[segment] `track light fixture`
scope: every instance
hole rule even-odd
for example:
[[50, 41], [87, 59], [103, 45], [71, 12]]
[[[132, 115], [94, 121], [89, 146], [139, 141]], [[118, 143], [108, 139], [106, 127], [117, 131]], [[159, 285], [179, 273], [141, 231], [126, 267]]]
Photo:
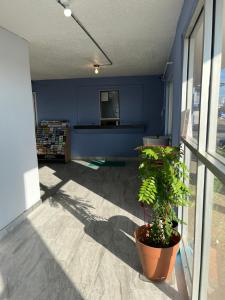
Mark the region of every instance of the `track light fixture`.
[[94, 66], [94, 71], [96, 75], [99, 73], [100, 65], [96, 64]]
[[74, 14], [71, 10], [70, 5], [71, 0], [56, 0], [59, 5], [64, 9], [64, 15], [67, 17], [71, 17], [74, 21], [83, 31], [89, 38], [103, 55], [107, 61], [108, 62], [100, 65], [97, 64], [93, 65], [95, 74], [98, 74], [99, 72], [100, 67], [108, 66], [112, 66], [113, 64], [113, 63], [109, 57], [100, 45], [86, 28]]
[[63, 6], [64, 10], [64, 16], [67, 17], [71, 17], [72, 13], [72, 11], [70, 7], [71, 0], [57, 0], [58, 3], [62, 6]]

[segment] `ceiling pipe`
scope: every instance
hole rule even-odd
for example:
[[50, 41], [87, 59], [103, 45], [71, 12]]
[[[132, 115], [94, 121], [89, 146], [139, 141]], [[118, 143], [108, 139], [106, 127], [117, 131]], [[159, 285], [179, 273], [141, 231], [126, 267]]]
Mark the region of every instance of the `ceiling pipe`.
[[168, 66], [168, 65], [172, 65], [173, 63], [174, 62], [170, 61], [166, 63], [164, 70], [163, 76], [161, 78], [162, 81], [165, 81], [165, 77]]
[[[99, 44], [94, 38], [88, 31], [75, 15], [72, 12], [71, 16], [72, 18], [85, 33], [91, 40], [104, 56], [108, 62], [109, 63], [103, 64], [98, 64], [99, 67], [105, 66], [109, 66], [113, 65], [113, 63], [109, 57], [102, 48]], [[62, 0], [57, 0], [57, 3], [63, 7], [64, 9], [68, 7]]]

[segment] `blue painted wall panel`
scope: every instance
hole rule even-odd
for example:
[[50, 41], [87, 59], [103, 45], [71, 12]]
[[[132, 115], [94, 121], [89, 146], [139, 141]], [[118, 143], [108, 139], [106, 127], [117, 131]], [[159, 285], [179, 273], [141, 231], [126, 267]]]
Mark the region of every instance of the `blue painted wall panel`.
[[173, 118], [172, 122], [173, 144], [176, 145], [180, 143], [180, 132], [181, 110], [182, 83], [183, 58], [183, 46], [184, 36], [189, 24], [197, 4], [199, 0], [187, 0], [189, 1], [184, 1], [184, 3], [178, 23], [175, 38], [170, 57], [170, 61], [174, 63], [169, 66], [167, 72], [166, 77], [171, 79], [173, 79], [174, 86], [173, 90], [174, 96]]
[[138, 155], [134, 148], [142, 144], [142, 137], [145, 135], [161, 135], [164, 131], [164, 119], [162, 115], [163, 105], [163, 84], [159, 76], [142, 76], [138, 77], [118, 77], [106, 78], [84, 79], [50, 80], [32, 82], [33, 91], [37, 93], [37, 107], [39, 120], [45, 119], [49, 120], [54, 119], [68, 119], [72, 125], [99, 124], [100, 120], [99, 95], [99, 90], [118, 89], [120, 93], [121, 124], [130, 124], [141, 123], [145, 125], [145, 131], [133, 129], [123, 130], [101, 131], [91, 130], [72, 130], [72, 157], [91, 157], [102, 156], [106, 157], [117, 156], [129, 157]]
[[131, 157], [137, 155], [137, 151], [134, 150], [137, 146], [142, 144], [142, 134], [127, 133], [129, 134], [119, 134], [115, 133], [111, 134], [106, 134], [102, 133], [100, 134], [96, 133], [92, 134], [79, 134], [73, 133], [73, 149], [75, 156], [80, 157], [123, 157]]
[[89, 86], [84, 86], [86, 87], [81, 87], [79, 88], [78, 101], [77, 120], [77, 124], [80, 125], [100, 125], [100, 117], [99, 96], [99, 91], [97, 87]]
[[131, 85], [129, 86], [125, 86], [121, 87], [120, 92], [120, 112], [121, 124], [135, 124], [142, 123], [143, 121], [143, 86], [141, 85]]

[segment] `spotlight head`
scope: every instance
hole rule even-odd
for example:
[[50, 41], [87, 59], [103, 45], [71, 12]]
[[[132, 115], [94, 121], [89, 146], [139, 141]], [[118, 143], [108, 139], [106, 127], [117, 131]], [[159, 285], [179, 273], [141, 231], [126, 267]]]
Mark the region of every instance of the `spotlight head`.
[[95, 74], [98, 74], [99, 72], [99, 68], [101, 67], [97, 64], [94, 65], [94, 70]]
[[64, 10], [64, 13], [65, 17], [70, 17], [72, 14], [72, 12], [70, 8], [68, 7], [67, 6]]

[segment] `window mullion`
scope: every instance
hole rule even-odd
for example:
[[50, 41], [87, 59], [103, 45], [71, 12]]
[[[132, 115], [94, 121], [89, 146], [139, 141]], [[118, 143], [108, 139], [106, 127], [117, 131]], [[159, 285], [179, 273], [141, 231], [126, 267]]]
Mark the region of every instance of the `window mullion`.
[[[206, 144], [208, 113], [209, 87], [210, 82], [211, 62], [212, 37], [213, 23], [213, 0], [206, 0], [205, 4], [204, 13], [204, 22], [203, 55], [202, 77], [201, 90], [201, 94], [199, 124], [199, 130], [198, 151], [206, 151]], [[194, 249], [193, 270], [192, 300], [198, 300], [199, 298], [200, 283], [201, 273], [201, 257], [202, 249], [203, 211], [204, 196], [205, 178], [205, 166], [202, 162], [198, 160], [197, 185], [196, 205], [195, 224], [195, 245]]]
[[224, 7], [223, 0], [216, 0], [216, 7], [214, 25], [214, 47], [212, 61], [211, 87], [210, 92], [210, 97], [209, 126], [208, 130], [207, 149], [208, 152], [213, 153], [216, 151], [216, 142], [217, 134], [216, 136], [217, 128], [218, 103], [219, 95], [220, 79], [220, 75], [222, 55], [222, 36], [221, 31], [222, 33], [223, 15], [223, 11]]
[[193, 269], [193, 273], [192, 294], [192, 300], [198, 300], [199, 289], [200, 277], [200, 271], [201, 267], [200, 263], [201, 259], [202, 235], [202, 221], [203, 215], [204, 187], [204, 183], [205, 177], [204, 179], [205, 171], [205, 165], [198, 160], [197, 182], [196, 208], [195, 213], [195, 231], [194, 236], [195, 244], [194, 248]]
[[199, 292], [199, 297], [195, 299], [203, 300], [207, 299], [208, 274], [209, 270], [210, 252], [211, 233], [212, 215], [212, 209], [213, 189], [213, 185], [214, 175], [207, 169], [206, 168], [205, 184], [204, 200], [203, 219], [202, 246], [201, 269], [200, 283]]
[[202, 77], [201, 92], [200, 110], [199, 129], [199, 134], [198, 151], [205, 151], [206, 149], [207, 122], [208, 116], [208, 111], [209, 89], [210, 82], [211, 62], [211, 54], [212, 44], [213, 10], [213, 0], [206, 0], [205, 4], [204, 15], [204, 24], [203, 55]]

